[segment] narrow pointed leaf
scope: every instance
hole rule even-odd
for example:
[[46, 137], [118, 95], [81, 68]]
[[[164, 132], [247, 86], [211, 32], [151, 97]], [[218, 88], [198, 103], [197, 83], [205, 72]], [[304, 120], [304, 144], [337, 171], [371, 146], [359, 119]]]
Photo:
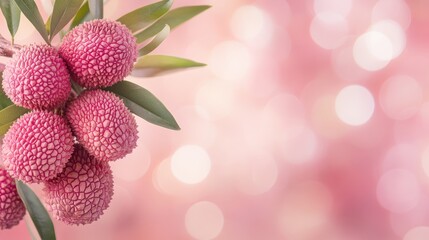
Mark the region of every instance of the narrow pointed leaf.
[[6, 107], [0, 111], [0, 136], [4, 135], [8, 130], [15, 120], [19, 118], [22, 115], [30, 111], [26, 109], [15, 105], [11, 105], [7, 107]]
[[190, 19], [202, 12], [208, 9], [211, 6], [204, 5], [200, 6], [190, 6], [177, 8], [170, 11], [164, 15], [154, 23], [148, 27], [144, 30], [136, 34], [137, 42], [140, 43], [152, 37], [162, 30], [165, 25], [169, 25], [172, 30]]
[[51, 20], [51, 16], [49, 16], [45, 24], [46, 32], [47, 30], [48, 35], [50, 35]]
[[122, 81], [106, 89], [107, 90], [114, 93], [123, 99], [124, 103], [130, 110], [132, 112], [138, 116], [149, 122], [166, 128], [176, 130], [181, 129], [172, 115], [162, 103], [161, 101], [157, 99], [154, 95], [147, 90], [140, 86], [136, 84], [132, 83], [128, 81]]
[[81, 6], [83, 2], [83, 0], [56, 0], [53, 7], [53, 11], [50, 26], [50, 39], [52, 39], [60, 30], [64, 28], [75, 15], [77, 13]]
[[102, 19], [103, 17], [103, 0], [88, 0], [89, 8], [91, 15], [96, 19]]
[[4, 108], [13, 104], [11, 100], [8, 98], [4, 92], [2, 86], [1, 88], [2, 82], [2, 75], [0, 72], [0, 109], [4, 109]]
[[0, 7], [3, 14], [5, 18], [7, 23], [8, 28], [13, 40], [19, 26], [20, 20], [21, 11], [20, 10], [14, 1], [15, 0], [0, 0]]
[[132, 73], [133, 76], [142, 77], [152, 77], [166, 74], [190, 68], [206, 66], [205, 64], [186, 59], [171, 56], [159, 55], [148, 55], [139, 58], [137, 62], [134, 66], [134, 69]]
[[0, 90], [0, 109], [3, 109], [8, 106], [12, 105], [12, 104], [11, 100], [7, 97], [3, 91], [4, 90]]
[[76, 14], [71, 24], [69, 29], [71, 29], [80, 24], [84, 22], [89, 20], [90, 18], [89, 10], [89, 6], [88, 1], [85, 1], [85, 2], [80, 8]]
[[37, 196], [27, 185], [20, 181], [16, 181], [16, 184], [18, 192], [38, 232], [41, 239], [46, 240], [55, 240], [56, 238], [55, 233], [54, 226], [50, 217], [47, 211]]
[[148, 54], [157, 48], [168, 36], [170, 32], [170, 28], [168, 25], [164, 25], [166, 26], [157, 34], [153, 40], [144, 47], [139, 50], [139, 56], [147, 55]]
[[14, 0], [22, 12], [34, 26], [39, 33], [40, 33], [43, 38], [49, 45], [49, 41], [48, 34], [46, 30], [44, 22], [40, 13], [34, 0]]
[[29, 220], [28, 222], [26, 218], [25, 220], [25, 223], [28, 231], [30, 235], [32, 240], [37, 240], [37, 239], [34, 234], [31, 228], [31, 226], [29, 222]]
[[6, 134], [11, 126], [12, 126], [13, 122], [11, 122], [0, 126], [0, 137]]
[[166, 13], [170, 8], [174, 0], [164, 0], [159, 2], [158, 2], [142, 7], [131, 12], [121, 17], [117, 20], [125, 25], [133, 32], [143, 29]]

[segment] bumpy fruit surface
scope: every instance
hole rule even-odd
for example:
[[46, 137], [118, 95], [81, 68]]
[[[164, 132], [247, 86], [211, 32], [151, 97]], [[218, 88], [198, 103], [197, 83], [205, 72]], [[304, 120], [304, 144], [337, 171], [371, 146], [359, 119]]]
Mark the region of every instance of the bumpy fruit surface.
[[14, 55], [11, 61], [7, 64], [3, 74], [3, 79], [2, 86], [7, 96], [17, 105], [31, 109], [52, 109], [58, 107], [66, 101], [71, 91], [70, 76], [65, 62], [59, 55], [56, 49], [47, 45], [30, 45], [24, 47]]
[[74, 133], [78, 140], [92, 156], [102, 161], [112, 161], [123, 157], [129, 153], [136, 147], [136, 143], [138, 138], [137, 133], [137, 126], [134, 117], [130, 112], [121, 99], [112, 93], [101, 90], [90, 90], [83, 93], [67, 107], [66, 114]]
[[137, 46], [135, 38], [127, 27], [118, 22], [107, 20], [95, 20], [81, 24], [76, 27], [65, 36], [59, 50], [60, 54], [67, 63], [72, 74], [73, 79], [82, 86], [88, 88], [93, 88], [108, 87], [121, 80], [129, 74], [137, 57]]
[[18, 194], [15, 183], [14, 179], [12, 179], [5, 169], [0, 168], [0, 229], [8, 229], [18, 224], [23, 218], [25, 214], [26, 210], [24, 205], [21, 199]]
[[80, 224], [88, 224], [96, 220], [102, 215], [104, 210], [107, 209], [113, 194], [113, 178], [111, 170], [108, 164], [97, 160], [93, 157], [89, 155], [87, 151], [80, 145], [75, 145], [75, 149], [71, 159], [66, 165], [63, 171], [57, 177], [46, 182], [44, 190], [46, 197], [46, 202], [50, 211], [52, 211], [54, 217], [61, 221], [71, 224], [79, 225]]
[[6, 134], [3, 140], [2, 151], [2, 155], [5, 167], [11, 176], [28, 183], [36, 183], [50, 179], [60, 173], [71, 156], [73, 152], [73, 138], [71, 130], [67, 122], [63, 117], [47, 111], [33, 111], [22, 116], [13, 124]]

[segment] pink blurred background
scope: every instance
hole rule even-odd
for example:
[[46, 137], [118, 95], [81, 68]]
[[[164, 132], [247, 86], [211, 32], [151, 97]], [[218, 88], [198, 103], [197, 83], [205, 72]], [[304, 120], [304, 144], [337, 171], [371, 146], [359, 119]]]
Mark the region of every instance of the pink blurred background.
[[[429, 0], [415, 0], [177, 0], [173, 6], [211, 4], [212, 8], [175, 31], [155, 53], [185, 57], [207, 63], [208, 67], [156, 78], [128, 78], [150, 90], [162, 100], [175, 116], [182, 128], [181, 132], [169, 131], [138, 119], [140, 135], [138, 148], [129, 156], [112, 164], [115, 181], [115, 194], [110, 207], [100, 220], [90, 225], [75, 227], [54, 220], [58, 240], [174, 239], [277, 240], [429, 240], [429, 52]], [[106, 3], [105, 17], [115, 19], [139, 6], [154, 2], [145, 0], [111, 0]], [[15, 42], [23, 44], [42, 40], [24, 16]], [[12, 230], [0, 231], [0, 239], [31, 239], [24, 220]], [[45, 17], [51, 8], [50, 0], [37, 1]], [[8, 36], [4, 18], [0, 19], [0, 34]], [[40, 186], [32, 185], [41, 197]]]

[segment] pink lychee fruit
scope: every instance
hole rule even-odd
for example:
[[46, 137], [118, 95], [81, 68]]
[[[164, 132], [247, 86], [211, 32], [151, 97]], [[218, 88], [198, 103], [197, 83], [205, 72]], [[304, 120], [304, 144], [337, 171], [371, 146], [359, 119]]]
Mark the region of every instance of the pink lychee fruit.
[[12, 125], [4, 137], [2, 148], [2, 156], [5, 167], [11, 176], [28, 183], [36, 183], [50, 179], [60, 173], [71, 156], [73, 151], [73, 138], [71, 130], [66, 120], [62, 117], [51, 112], [45, 111], [33, 111], [22, 116]]
[[84, 23], [74, 28], [65, 36], [59, 49], [60, 54], [66, 62], [71, 72], [73, 79], [82, 86], [88, 88], [98, 88], [111, 86], [130, 74], [137, 57], [137, 45], [136, 40], [129, 29], [124, 25], [118, 22], [104, 19], [99, 19]]
[[0, 229], [7, 229], [11, 228], [19, 223], [23, 218], [25, 214], [26, 210], [24, 204], [18, 194], [16, 186], [15, 181], [7, 172], [4, 168], [0, 168]]
[[99, 160], [104, 161], [112, 161], [123, 157], [129, 153], [135, 148], [138, 137], [137, 125], [134, 117], [130, 112], [121, 99], [112, 93], [102, 90], [89, 90], [84, 92], [76, 99], [69, 104], [66, 110], [66, 116], [78, 141], [81, 143], [90, 154]]
[[3, 75], [3, 80], [2, 85], [6, 94], [16, 105], [31, 109], [42, 109], [46, 110], [58, 107], [66, 101], [71, 91], [70, 75], [65, 62], [59, 55], [58, 51], [53, 47], [46, 45], [31, 45], [23, 47], [17, 52], [6, 66]]
[[113, 195], [113, 178], [109, 163], [99, 161], [90, 155], [82, 146], [77, 144], [74, 148], [74, 153], [62, 172], [52, 179], [45, 182], [45, 186], [44, 191], [46, 196], [45, 200], [54, 217], [63, 222], [76, 225], [83, 224], [88, 224], [98, 219], [108, 207]]

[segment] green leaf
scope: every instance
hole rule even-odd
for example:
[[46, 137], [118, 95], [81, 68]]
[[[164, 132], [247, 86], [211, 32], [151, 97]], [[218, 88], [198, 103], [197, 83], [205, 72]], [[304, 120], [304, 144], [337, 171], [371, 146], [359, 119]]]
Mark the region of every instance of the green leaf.
[[168, 25], [164, 25], [166, 26], [157, 34], [153, 40], [144, 47], [143, 48], [139, 50], [139, 56], [147, 55], [148, 54], [154, 50], [166, 39], [170, 32], [170, 28]]
[[134, 69], [132, 73], [133, 76], [142, 77], [150, 77], [162, 75], [190, 68], [206, 66], [205, 64], [186, 59], [171, 56], [159, 55], [148, 55], [139, 58], [137, 62], [134, 66]]
[[8, 98], [4, 92], [2, 86], [1, 88], [2, 82], [2, 74], [0, 74], [0, 110], [5, 108], [5, 107], [9, 106], [13, 104], [11, 100]]
[[48, 34], [43, 20], [37, 7], [36, 3], [32, 0], [14, 0], [22, 12], [34, 26], [41, 35], [46, 42], [46, 43], [50, 44], [48, 37]]
[[50, 26], [50, 40], [62, 29], [66, 26], [69, 21], [73, 18], [80, 8], [83, 2], [83, 0], [56, 0], [53, 7], [53, 11]]
[[7, 97], [2, 89], [0, 91], [0, 109], [3, 109], [13, 104], [11, 100]]
[[89, 8], [91, 15], [96, 19], [102, 19], [103, 17], [103, 0], [88, 0]]
[[12, 43], [14, 38], [14, 37], [18, 29], [20, 21], [20, 16], [21, 12], [20, 10], [14, 1], [15, 0], [0, 0], [0, 7], [3, 14], [6, 20], [9, 31], [12, 37]]
[[47, 211], [37, 196], [27, 185], [20, 181], [16, 181], [17, 190], [37, 230], [39, 234], [41, 239], [46, 240], [55, 240], [56, 238], [55, 233], [54, 226], [50, 217]]
[[69, 29], [71, 29], [80, 24], [86, 21], [90, 20], [89, 7], [88, 1], [85, 1], [85, 2], [80, 8], [76, 14], [71, 24]]
[[159, 18], [167, 12], [170, 8], [174, 0], [164, 0], [159, 2], [158, 2], [142, 7], [131, 12], [121, 17], [117, 20], [125, 25], [133, 32], [135, 32], [144, 28]]
[[28, 231], [30, 235], [32, 240], [37, 240], [37, 239], [34, 234], [31, 228], [30, 223], [26, 220], [28, 219], [25, 219], [25, 223]]
[[154, 95], [147, 90], [140, 86], [131, 82], [127, 81], [120, 81], [120, 82], [106, 89], [107, 90], [114, 93], [123, 99], [124, 103], [130, 110], [132, 112], [138, 116], [151, 123], [170, 129], [177, 130], [181, 129], [172, 115], [162, 103], [161, 101], [157, 99]]
[[28, 112], [30, 110], [14, 105], [10, 105], [0, 111], [0, 136], [4, 135], [7, 132], [9, 128], [14, 122], [17, 119], [22, 115]]
[[51, 26], [51, 16], [49, 16], [45, 24], [46, 32], [47, 30], [48, 35], [50, 35], [50, 32], [51, 28], [50, 30]]
[[6, 134], [11, 126], [12, 126], [13, 122], [11, 122], [4, 125], [1, 125], [0, 128], [0, 136], [2, 136]]
[[137, 42], [140, 43], [152, 37], [162, 30], [165, 25], [169, 25], [172, 30], [200, 13], [211, 7], [203, 4], [202, 6], [190, 6], [177, 8], [170, 11], [164, 15], [154, 23], [150, 26], [144, 30], [136, 34]]

